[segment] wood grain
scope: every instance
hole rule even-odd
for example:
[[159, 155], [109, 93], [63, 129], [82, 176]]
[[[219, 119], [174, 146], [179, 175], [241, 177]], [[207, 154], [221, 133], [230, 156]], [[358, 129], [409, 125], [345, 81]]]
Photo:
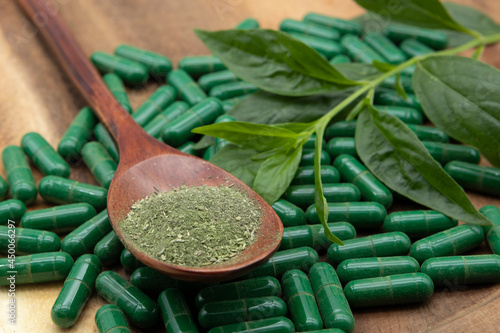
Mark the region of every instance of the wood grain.
[[[230, 28], [248, 16], [257, 18], [265, 28], [277, 28], [280, 21], [287, 17], [301, 19], [305, 13], [313, 11], [346, 18], [357, 16], [363, 12], [353, 1], [337, 0], [302, 1], [298, 0], [281, 1], [257, 0], [202, 0], [180, 1], [150, 0], [146, 1], [52, 0], [53, 6], [64, 18], [87, 56], [96, 50], [112, 52], [117, 45], [127, 43], [167, 55], [175, 65], [183, 56], [208, 54], [207, 50], [192, 32], [193, 27], [212, 30]], [[11, 144], [19, 145], [23, 135], [30, 131], [37, 131], [55, 147], [78, 110], [86, 104], [58, 65], [38, 34], [13, 1], [0, 1], [0, 150]], [[500, 330], [500, 289], [499, 285], [477, 286], [455, 286], [437, 289], [431, 300], [425, 304], [354, 311], [356, 322], [356, 332], [495, 332]], [[53, 332], [66, 331], [55, 326], [50, 319], [50, 311], [63, 282], [18, 286], [16, 293], [17, 311], [17, 325], [7, 325], [7, 288], [0, 288], [0, 332]], [[106, 302], [95, 294], [87, 305], [80, 319], [70, 331], [79, 332], [97, 332], [94, 323], [95, 311]], [[500, 2], [493, 0], [455, 0], [456, 3], [466, 4], [484, 11], [500, 23]], [[145, 89], [129, 89], [132, 106], [136, 108], [153, 92], [157, 85], [151, 83]], [[96, 182], [83, 164], [72, 168], [71, 178], [90, 183]], [[496, 57], [500, 50], [498, 45], [486, 49], [483, 60], [500, 68], [500, 58]], [[472, 193], [470, 197], [477, 208], [489, 203], [500, 206], [500, 200]], [[30, 210], [49, 206], [39, 197]], [[474, 253], [489, 253], [486, 244]], [[36, 182], [40, 180], [41, 174], [35, 170]], [[0, 164], [0, 174], [5, 175], [3, 168]], [[165, 330], [160, 324], [156, 331]]]

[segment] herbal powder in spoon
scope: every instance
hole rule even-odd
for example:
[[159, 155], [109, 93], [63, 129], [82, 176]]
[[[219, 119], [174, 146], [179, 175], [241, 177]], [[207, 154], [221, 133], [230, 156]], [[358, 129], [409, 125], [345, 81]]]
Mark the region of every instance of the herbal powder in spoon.
[[234, 188], [225, 186], [211, 187], [205, 185], [198, 187], [188, 187], [184, 186], [172, 190], [151, 195], [135, 203], [124, 221], [119, 225], [124, 236], [137, 248], [150, 256], [171, 264], [197, 267], [221, 263], [228, 260], [237, 255], [255, 241], [260, 222], [261, 215], [260, 210], [246, 194]]

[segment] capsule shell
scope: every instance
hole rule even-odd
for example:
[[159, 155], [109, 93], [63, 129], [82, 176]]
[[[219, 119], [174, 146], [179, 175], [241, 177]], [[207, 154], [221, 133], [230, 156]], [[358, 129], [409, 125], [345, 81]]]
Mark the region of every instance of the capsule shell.
[[228, 70], [222, 70], [220, 71], [206, 74], [200, 77], [198, 81], [198, 85], [206, 92], [208, 92], [216, 86], [239, 81], [239, 79], [232, 71]]
[[95, 316], [95, 322], [99, 333], [131, 333], [128, 323], [124, 314], [119, 307], [113, 304], [106, 304], [98, 309]]
[[500, 254], [500, 228], [497, 227], [500, 225], [500, 209], [497, 207], [492, 205], [488, 205], [483, 207], [478, 211], [484, 215], [492, 222], [493, 226], [483, 226], [483, 230], [486, 236], [486, 239], [490, 248], [494, 254]]
[[423, 122], [423, 118], [422, 113], [418, 110], [413, 108], [397, 106], [378, 105], [373, 106], [379, 111], [385, 112], [390, 114], [396, 117], [402, 121], [407, 124], [412, 124], [421, 125]]
[[178, 69], [184, 71], [192, 77], [199, 77], [206, 74], [219, 71], [226, 69], [226, 66], [222, 63], [220, 59], [215, 56], [211, 55], [205, 56], [198, 56], [186, 57], [180, 60], [178, 64]]
[[[314, 134], [310, 136], [308, 140], [304, 143], [303, 148], [306, 149], [315, 149], [316, 139], [316, 135]], [[322, 142], [323, 147], [324, 146], [326, 146], [326, 142], [324, 139]]]
[[[413, 78], [409, 77], [401, 75], [400, 78], [400, 83], [404, 90], [412, 94], [416, 94], [413, 86], [412, 79]], [[397, 84], [396, 76], [392, 76], [384, 80], [380, 85], [380, 87], [388, 89], [396, 89], [396, 82]], [[420, 118], [422, 118], [422, 114], [418, 111], [416, 110], [420, 116]], [[416, 124], [422, 124], [422, 122], [418, 123]], [[378, 108], [379, 106], [375, 107]], [[405, 122], [404, 119], [403, 122]]]
[[169, 288], [162, 292], [158, 298], [158, 302], [166, 329], [168, 333], [186, 332], [190, 332], [194, 333], [198, 331], [197, 327], [185, 298], [179, 290], [174, 288]]
[[236, 29], [248, 30], [249, 29], [255, 29], [259, 28], [259, 24], [257, 20], [253, 18], [247, 18], [238, 24], [235, 28]]
[[421, 104], [416, 95], [408, 93], [406, 99], [401, 96], [396, 90], [383, 88], [376, 88], [374, 98], [374, 103], [377, 104], [391, 106], [407, 107], [415, 109], [419, 111], [423, 111]]
[[335, 56], [343, 53], [343, 47], [338, 42], [323, 38], [304, 34], [296, 32], [288, 32], [288, 34], [312, 48], [325, 57], [329, 59]]
[[371, 64], [375, 61], [384, 62], [386, 61], [378, 52], [371, 48], [368, 44], [364, 42], [355, 35], [348, 34], [342, 37], [341, 42], [342, 47], [346, 50], [346, 52], [354, 61], [364, 63]]
[[391, 232], [389, 233], [383, 233], [370, 236], [347, 240], [344, 243], [344, 247], [333, 243], [329, 248], [327, 254], [329, 261], [336, 265], [343, 261], [343, 260], [357, 258], [379, 257], [398, 256], [407, 255], [411, 245], [411, 241], [406, 234], [399, 232]]
[[413, 239], [416, 239], [424, 237], [449, 229], [458, 225], [458, 221], [450, 218], [439, 212], [430, 210], [426, 211], [422, 210], [415, 211], [393, 212], [386, 217], [383, 226], [385, 232], [399, 231], [404, 233]]
[[238, 105], [243, 99], [247, 97], [247, 95], [242, 95], [244, 96], [241, 96], [222, 101], [223, 112], [226, 113], [227, 113]]
[[271, 206], [278, 216], [283, 223], [284, 227], [288, 227], [306, 224], [306, 216], [304, 211], [299, 207], [283, 199], [280, 199]]
[[388, 38], [382, 34], [373, 32], [364, 35], [363, 40], [367, 44], [382, 56], [385, 60], [387, 62], [391, 64], [398, 64], [406, 61], [406, 56], [404, 52], [399, 48]]
[[189, 105], [182, 101], [177, 101], [167, 107], [144, 126], [144, 130], [149, 134], [154, 137], [160, 139], [163, 131], [166, 125], [171, 122], [187, 110], [189, 109]]
[[20, 222], [22, 217], [26, 212], [26, 208], [25, 204], [21, 201], [16, 199], [10, 199], [0, 203], [0, 225], [8, 225], [8, 219], [12, 220], [16, 222]]
[[143, 127], [169, 105], [175, 101], [177, 93], [177, 91], [174, 87], [166, 85], [158, 88], [132, 115], [132, 117], [139, 125]]
[[[343, 221], [351, 223], [356, 229], [376, 229], [383, 223], [387, 213], [386, 209], [381, 204], [374, 202], [349, 202], [345, 203], [328, 203], [328, 207], [329, 213], [328, 218], [328, 222], [334, 222]], [[306, 212], [307, 219], [309, 223], [316, 224], [320, 223], [315, 205], [311, 205]]]
[[339, 121], [326, 128], [325, 134], [325, 138], [330, 139], [336, 137], [354, 137], [356, 125], [356, 121]]
[[104, 74], [109, 73], [114, 73], [120, 77], [124, 82], [130, 85], [140, 85], [145, 83], [149, 76], [148, 69], [143, 64], [124, 58], [102, 52], [94, 52], [91, 56], [91, 60], [100, 73]]
[[195, 148], [196, 143], [192, 141], [187, 141], [187, 142], [176, 148], [180, 151], [187, 154], [191, 155], [196, 156], [198, 152], [197, 151]]
[[422, 141], [424, 145], [434, 159], [443, 165], [445, 165], [452, 161], [461, 161], [473, 164], [478, 164], [480, 160], [480, 154], [478, 150], [472, 147], [468, 146], [461, 145], [427, 141]]
[[167, 75], [172, 69], [172, 64], [170, 60], [166, 57], [156, 53], [146, 50], [132, 46], [123, 44], [117, 47], [114, 51], [115, 55], [137, 62], [145, 66], [148, 70], [151, 75], [163, 77]]
[[209, 146], [204, 152], [202, 158], [207, 161], [208, 161], [214, 156], [216, 152], [215, 150], [215, 146], [213, 145], [211, 146]]
[[84, 145], [81, 152], [82, 157], [84, 162], [97, 181], [101, 186], [108, 189], [114, 176], [114, 175], [117, 168], [117, 164], [102, 145], [98, 142], [90, 142]]
[[80, 153], [82, 146], [88, 141], [92, 134], [92, 130], [96, 123], [96, 119], [91, 108], [89, 107], [84, 107], [79, 112], [61, 139], [57, 149], [60, 155], [67, 161], [71, 163], [79, 161]]
[[[12, 265], [12, 259], [4, 258], [0, 259], [0, 286], [9, 285], [13, 283], [16, 285], [32, 283], [37, 283], [62, 280], [66, 277], [73, 266], [74, 262], [70, 255], [64, 252], [52, 252], [40, 253], [23, 256], [17, 256]], [[12, 270], [15, 272], [15, 282], [9, 279], [13, 276]]]
[[460, 161], [452, 161], [447, 163], [444, 169], [458, 184], [465, 188], [492, 195], [500, 196], [500, 168], [488, 167]]
[[[319, 224], [314, 225], [306, 225], [284, 228], [283, 237], [280, 246], [279, 251], [302, 247], [305, 246], [313, 248], [318, 251], [321, 250], [327, 250], [332, 243], [326, 236], [323, 226]], [[346, 240], [356, 238], [356, 231], [350, 223], [344, 222], [337, 222], [335, 223], [329, 223], [328, 226], [331, 232], [341, 240]]]
[[39, 133], [31, 132], [24, 135], [21, 141], [21, 146], [26, 154], [40, 171], [46, 175], [54, 175], [64, 177], [68, 177], [70, 173], [70, 168], [68, 164]]
[[314, 13], [309, 13], [304, 16], [304, 21], [308, 23], [312, 23], [324, 26], [338, 30], [342, 34], [348, 34], [361, 35], [363, 31], [363, 26], [357, 22], [335, 18], [320, 14]]
[[146, 266], [141, 262], [134, 256], [133, 256], [126, 248], [122, 250], [120, 257], [120, 262], [127, 272], [132, 272], [138, 268]]
[[71, 180], [55, 176], [46, 176], [40, 181], [39, 186], [40, 195], [46, 200], [50, 202], [59, 204], [80, 203], [87, 203], [93, 206], [98, 211], [100, 211], [106, 207], [107, 193], [107, 189], [100, 187]]
[[101, 261], [105, 266], [110, 266], [118, 262], [124, 247], [114, 231], [111, 231], [99, 241], [96, 245], [94, 249], [94, 253]]
[[432, 295], [434, 291], [434, 286], [430, 277], [422, 273], [408, 273], [402, 274], [351, 281], [345, 286], [344, 291], [351, 307], [359, 308], [412, 303], [423, 302], [429, 299]]
[[356, 158], [359, 158], [356, 150], [355, 141], [353, 137], [337, 137], [330, 140], [327, 144], [326, 149], [329, 155], [334, 159], [335, 159], [339, 156], [344, 154], [351, 155]]
[[2, 160], [7, 178], [10, 188], [11, 197], [14, 199], [18, 199], [28, 205], [34, 202], [37, 196], [37, 190], [35, 182], [27, 160], [22, 149], [18, 146], [10, 145], [5, 148], [2, 152]]
[[[33, 229], [13, 227], [3, 226], [0, 225], [0, 253], [8, 253], [9, 249], [13, 248], [18, 255], [37, 253], [50, 252], [59, 251], [61, 244], [59, 236], [52, 232]], [[10, 237], [14, 234], [13, 238]]]
[[420, 140], [424, 140], [429, 141], [446, 143], [449, 142], [449, 136], [439, 129], [434, 127], [418, 125], [408, 124], [407, 126], [415, 133]]
[[131, 319], [134, 324], [141, 328], [149, 328], [154, 326], [159, 319], [160, 311], [158, 305], [141, 291], [128, 282], [118, 274], [112, 271], [105, 271], [98, 276], [96, 282], [96, 288], [100, 295], [107, 301], [112, 304], [118, 305], [123, 312]]
[[95, 281], [102, 268], [102, 264], [96, 256], [90, 254], [86, 254], [78, 258], [68, 275], [60, 292], [51, 310], [51, 317], [53, 322], [57, 325], [64, 328], [73, 326], [79, 317], [95, 286]]
[[214, 87], [210, 90], [209, 96], [212, 97], [217, 98], [222, 101], [241, 96], [253, 93], [259, 89], [258, 87], [250, 83], [241, 81], [236, 81], [238, 82], [233, 82], [221, 84]]
[[132, 108], [124, 86], [122, 81], [119, 76], [114, 73], [108, 73], [103, 76], [103, 80], [109, 90], [122, 107], [126, 110], [129, 114], [132, 113]]
[[397, 44], [407, 39], [415, 39], [420, 42], [432, 48], [437, 50], [446, 48], [448, 41], [448, 36], [444, 33], [440, 31], [433, 29], [429, 29], [412, 26], [395, 24], [391, 24], [385, 27], [385, 35]]
[[415, 39], [407, 39], [400, 43], [400, 47], [403, 52], [409, 57], [415, 57], [427, 54], [433, 53], [434, 51], [433, 49]]
[[340, 35], [339, 31], [316, 24], [307, 23], [291, 19], [286, 19], [281, 22], [279, 29], [285, 32], [292, 32], [301, 33], [305, 35], [322, 38], [330, 40], [335, 41], [340, 39]]
[[[300, 164], [301, 168], [303, 166], [312, 166], [314, 165], [314, 161], [315, 151], [314, 149], [303, 149]], [[323, 150], [322, 149], [320, 159], [322, 165], [326, 165], [331, 164], [331, 158], [327, 151]]]
[[109, 133], [102, 123], [100, 123], [95, 126], [94, 131], [94, 135], [97, 140], [106, 150], [113, 159], [117, 162], [119, 161], [119, 153], [118, 148], [114, 140]]
[[342, 54], [338, 55], [337, 55], [331, 58], [329, 62], [333, 65], [338, 64], [347, 63], [351, 63], [351, 59], [347, 56]]
[[[291, 185], [313, 185], [315, 182], [314, 176], [315, 174], [314, 170], [314, 166], [302, 166], [304, 167], [299, 167], [293, 179], [292, 180]], [[338, 170], [334, 167], [329, 165], [321, 165], [321, 179], [323, 184], [340, 183], [340, 174]]]
[[274, 317], [276, 318], [271, 318], [240, 323], [221, 326], [210, 329], [208, 333], [253, 333], [263, 332], [284, 333], [288, 333], [295, 332], [295, 327], [291, 320], [285, 317]]
[[[352, 202], [359, 201], [361, 197], [360, 193], [357, 187], [351, 184], [342, 183], [340, 184], [323, 184], [323, 194], [328, 202]], [[302, 208], [306, 208], [315, 202], [315, 185], [293, 185], [288, 188], [284, 194], [284, 198], [294, 204]]]

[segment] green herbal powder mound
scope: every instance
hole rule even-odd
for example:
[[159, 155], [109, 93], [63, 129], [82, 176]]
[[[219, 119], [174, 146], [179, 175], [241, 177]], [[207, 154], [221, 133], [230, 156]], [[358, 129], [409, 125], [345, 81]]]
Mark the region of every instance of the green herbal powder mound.
[[158, 259], [175, 265], [200, 267], [224, 262], [240, 253], [256, 240], [256, 232], [260, 224], [260, 210], [246, 194], [236, 189], [224, 186], [218, 187], [210, 187], [205, 185], [200, 187], [188, 187], [184, 186], [170, 191], [153, 194], [135, 203], [120, 227], [124, 236], [132, 242], [137, 248]]

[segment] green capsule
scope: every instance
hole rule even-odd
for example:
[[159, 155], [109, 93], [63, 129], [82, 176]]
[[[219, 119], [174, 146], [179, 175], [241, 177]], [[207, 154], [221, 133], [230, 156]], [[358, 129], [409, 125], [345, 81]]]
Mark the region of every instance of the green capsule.
[[226, 113], [230, 111], [231, 110], [243, 100], [248, 95], [244, 95], [242, 96], [241, 96], [222, 101], [223, 112]]
[[102, 123], [100, 123], [95, 126], [94, 131], [94, 135], [99, 143], [103, 146], [112, 158], [117, 162], [119, 161], [119, 153], [118, 148], [114, 140]]
[[[387, 213], [386, 209], [381, 204], [374, 202], [349, 202], [345, 203], [328, 203], [328, 207], [329, 213], [328, 218], [328, 222], [334, 222], [343, 221], [351, 223], [356, 229], [376, 229], [383, 223]], [[309, 223], [316, 224], [320, 223], [320, 222], [315, 205], [311, 205], [306, 212], [307, 219]]]
[[0, 175], [0, 201], [4, 200], [7, 198], [8, 194], [8, 185], [4, 178]]
[[392, 64], [398, 64], [404, 62], [407, 58], [404, 52], [399, 48], [388, 38], [380, 33], [373, 32], [365, 34], [363, 38], [364, 42], [377, 52], [384, 58], [385, 62]]
[[159, 76], [163, 77], [167, 75], [172, 69], [172, 64], [170, 60], [166, 57], [160, 54], [139, 48], [128, 45], [120, 45], [114, 51], [115, 55], [137, 62], [143, 65], [147, 68], [149, 73], [154, 76]]
[[377, 110], [388, 113], [396, 117], [402, 121], [407, 124], [412, 124], [421, 125], [423, 122], [423, 118], [422, 113], [418, 110], [413, 108], [397, 106], [377, 105], [374, 106]]
[[215, 98], [208, 98], [193, 106], [171, 122], [167, 124], [163, 131], [162, 136], [163, 141], [169, 145], [177, 147], [183, 144], [194, 136], [194, 133], [190, 132], [195, 128], [204, 125], [210, 124], [214, 122], [216, 118], [222, 114], [222, 106], [219, 100]]
[[387, 209], [392, 205], [393, 199], [391, 191], [372, 174], [367, 169], [367, 168], [354, 157], [350, 155], [340, 155], [335, 160], [333, 165], [338, 169], [342, 177], [342, 179], [355, 185], [359, 190], [364, 200], [369, 201], [377, 202], [383, 205]]
[[57, 325], [64, 328], [73, 326], [78, 319], [95, 286], [95, 281], [102, 268], [102, 264], [96, 256], [89, 254], [85, 254], [77, 259], [68, 275], [60, 292], [51, 310], [51, 317], [53, 322]]
[[420, 140], [424, 140], [436, 142], [446, 143], [450, 140], [449, 136], [439, 129], [435, 127], [426, 126], [410, 124], [406, 124], [417, 136]]
[[38, 169], [45, 175], [52, 175], [64, 177], [68, 177], [70, 174], [70, 167], [66, 161], [61, 157], [39, 133], [31, 132], [24, 135], [21, 141], [21, 146], [26, 154]]
[[336, 137], [354, 137], [356, 125], [356, 121], [352, 121], [339, 121], [326, 128], [325, 135], [325, 139], [330, 139]]
[[500, 228], [497, 227], [500, 225], [500, 210], [498, 207], [491, 205], [487, 205], [482, 207], [479, 211], [484, 215], [492, 222], [493, 226], [483, 226], [483, 230], [486, 235], [486, 239], [491, 250], [495, 254], [500, 254]]
[[[283, 237], [279, 249], [279, 251], [302, 247], [311, 247], [317, 251], [322, 250], [327, 250], [332, 243], [326, 236], [323, 226], [319, 224], [313, 225], [304, 225], [284, 228]], [[344, 222], [337, 222], [335, 223], [329, 223], [328, 226], [331, 232], [341, 240], [346, 240], [356, 238], [356, 231], [350, 223]]]
[[351, 155], [356, 158], [358, 158], [358, 155], [356, 149], [354, 137], [337, 137], [330, 140], [327, 144], [326, 149], [331, 158], [335, 159], [339, 156], [344, 154]]
[[309, 277], [314, 294], [318, 303], [319, 310], [326, 328], [337, 328], [342, 330], [342, 332], [354, 332], [355, 323], [353, 315], [343, 291], [342, 286], [334, 269], [329, 263], [321, 262], [312, 266], [309, 272]]
[[421, 210], [415, 211], [393, 212], [386, 217], [383, 226], [385, 232], [399, 231], [404, 233], [413, 239], [417, 239], [431, 235], [441, 231], [443, 231], [458, 225], [458, 221], [450, 218], [443, 214], [436, 211], [428, 210], [427, 211]]
[[158, 302], [166, 329], [168, 333], [179, 333], [184, 332], [197, 333], [198, 331], [196, 323], [192, 315], [188, 305], [182, 293], [178, 289], [170, 288], [163, 291], [158, 298]]
[[407, 56], [411, 58], [411, 57], [415, 57], [423, 55], [428, 54], [434, 53], [434, 50], [422, 43], [415, 39], [407, 39], [400, 43], [400, 47]]
[[98, 142], [94, 141], [93, 142], [89, 142], [84, 145], [81, 151], [82, 158], [87, 167], [100, 185], [105, 188], [109, 188], [114, 175], [117, 168], [117, 164], [102, 145]]
[[281, 286], [279, 282], [276, 278], [269, 276], [264, 276], [260, 277], [248, 279], [235, 282], [225, 283], [216, 285], [212, 285], [202, 289], [197, 294], [195, 298], [195, 306], [199, 309], [204, 305], [211, 302], [235, 300], [253, 297], [274, 296], [278, 296], [281, 292]]
[[37, 253], [50, 252], [59, 251], [61, 244], [59, 236], [52, 232], [33, 229], [13, 227], [0, 225], [0, 253], [15, 253], [19, 255]]
[[216, 149], [214, 145], [207, 147], [204, 152], [202, 156], [203, 159], [207, 161], [208, 161], [215, 155], [216, 151]]
[[419, 111], [423, 111], [421, 104], [416, 95], [408, 93], [406, 99], [399, 94], [396, 90], [383, 88], [376, 88], [374, 98], [374, 103], [377, 104], [391, 106], [407, 107], [415, 109]]
[[10, 199], [0, 203], [0, 225], [8, 225], [8, 219], [12, 220], [16, 222], [20, 222], [22, 217], [26, 212], [26, 208], [25, 204], [21, 201], [16, 199]]
[[143, 64], [121, 57], [116, 56], [102, 52], [95, 52], [91, 55], [90, 59], [101, 74], [114, 73], [120, 77], [125, 83], [132, 85], [141, 85], [145, 83], [149, 77], [148, 69]]
[[28, 205], [34, 202], [37, 196], [37, 188], [32, 173], [25, 155], [23, 151], [19, 146], [9, 145], [2, 152], [2, 160], [7, 178], [10, 188], [11, 197], [14, 199], [18, 199]]
[[444, 169], [457, 183], [466, 189], [474, 190], [479, 192], [497, 196], [500, 196], [500, 168], [489, 167], [460, 161], [452, 161], [447, 163]]
[[127, 272], [132, 272], [138, 268], [146, 266], [141, 262], [134, 256], [125, 248], [124, 248], [121, 253], [120, 258], [120, 262]]
[[130, 114], [132, 113], [132, 108], [129, 99], [122, 81], [119, 76], [114, 73], [107, 73], [102, 78], [107, 87], [112, 94], [122, 107]]
[[480, 160], [480, 154], [478, 150], [472, 147], [456, 144], [451, 144], [438, 142], [426, 141], [422, 141], [424, 145], [434, 159], [443, 165], [445, 165], [452, 161], [460, 161], [474, 164], [478, 164]]
[[177, 148], [178, 150], [187, 154], [195, 156], [197, 155], [197, 151], [195, 148], [196, 143], [192, 141], [187, 141], [187, 142]]
[[294, 38], [304, 43], [315, 50], [322, 55], [328, 59], [343, 53], [343, 48], [338, 42], [327, 39], [320, 37], [312, 36], [301, 33], [295, 32], [289, 32], [288, 34]]
[[132, 321], [136, 325], [141, 328], [149, 328], [154, 326], [159, 319], [160, 311], [158, 305], [141, 291], [132, 285], [116, 272], [112, 271], [104, 271], [98, 276], [95, 284], [98, 292], [109, 303], [117, 305]]
[[[314, 176], [315, 174], [314, 170], [314, 166], [302, 166], [304, 167], [299, 167], [293, 179], [292, 180], [291, 185], [313, 185], [315, 182]], [[322, 183], [326, 184], [339, 183], [340, 181], [340, 174], [338, 170], [334, 167], [330, 165], [322, 165], [320, 171], [321, 175]]]
[[299, 207], [295, 205], [290, 202], [283, 199], [280, 199], [271, 205], [271, 206], [278, 216], [282, 222], [284, 227], [288, 227], [302, 225], [306, 224], [306, 216], [304, 211]]
[[402, 274], [351, 281], [344, 288], [345, 295], [351, 307], [359, 308], [362, 307], [371, 307], [412, 303], [423, 302], [429, 299], [432, 295], [434, 291], [434, 286], [430, 277], [422, 273], [408, 273]]
[[288, 333], [295, 332], [295, 327], [291, 320], [285, 317], [273, 317], [275, 318], [270, 318], [240, 323], [226, 325], [213, 328], [208, 331], [208, 333], [259, 333], [263, 332], [282, 333]]
[[208, 92], [213, 88], [217, 86], [229, 83], [236, 82], [240, 80], [232, 71], [228, 70], [222, 70], [220, 71], [206, 74], [200, 77], [198, 81], [198, 85], [206, 92]]
[[237, 97], [238, 97], [256, 92], [259, 88], [254, 85], [250, 83], [241, 81], [233, 82], [218, 85], [214, 87], [210, 90], [209, 96], [217, 98], [222, 101]]
[[73, 266], [74, 262], [70, 255], [64, 252], [47, 252], [15, 257], [15, 260], [6, 258], [0, 259], [0, 286], [16, 285], [32, 283], [39, 283], [43, 282], [63, 280], [67, 275]]
[[415, 39], [420, 42], [432, 48], [437, 50], [446, 48], [448, 42], [448, 38], [446, 34], [440, 31], [433, 29], [428, 29], [405, 25], [391, 24], [385, 27], [385, 35], [392, 40], [397, 43], [402, 42], [407, 39]]
[[384, 257], [362, 258], [348, 259], [340, 262], [336, 270], [339, 277], [343, 284], [345, 284], [350, 281], [354, 280], [378, 277], [408, 273], [414, 273], [420, 271], [420, 265], [414, 258], [407, 256], [395, 256], [391, 257]]
[[279, 30], [286, 32], [292, 32], [301, 33], [305, 35], [322, 38], [334, 41], [340, 39], [340, 32], [336, 30], [331, 28], [327, 28], [321, 25], [308, 23], [295, 20], [291, 19], [284, 19], [280, 25]]
[[276, 252], [270, 259], [260, 266], [253, 270], [244, 277], [246, 278], [250, 278], [262, 276], [270, 276], [279, 277], [289, 270], [294, 269], [300, 269], [307, 272], [311, 266], [319, 260], [318, 254], [312, 247], [300, 247], [292, 249]]
[[[315, 149], [316, 139], [316, 135], [314, 134], [310, 136], [308, 140], [304, 143], [303, 148], [306, 149]], [[324, 146], [326, 146], [326, 143], [324, 139], [322, 142], [323, 147]]]
[[143, 127], [168, 106], [175, 101], [177, 94], [177, 90], [171, 86], [165, 85], [159, 87], [132, 115], [132, 117], [139, 125]]
[[358, 37], [354, 35], [349, 34], [342, 37], [341, 42], [342, 47], [346, 50], [346, 52], [354, 61], [364, 63], [371, 64], [375, 61], [384, 62], [386, 61], [378, 52], [371, 48], [368, 44], [364, 42]]
[[236, 29], [248, 30], [249, 29], [255, 29], [259, 28], [259, 24], [257, 20], [253, 18], [247, 18], [238, 24], [235, 28]]
[[63, 136], [58, 146], [58, 151], [60, 155], [68, 161], [73, 163], [79, 160], [80, 152], [84, 144], [88, 141], [92, 134], [92, 130], [96, 122], [96, 118], [91, 108], [87, 107], [81, 109]]
[[463, 224], [437, 233], [419, 240], [412, 244], [410, 251], [410, 255], [416, 259], [421, 263], [430, 258], [456, 255], [461, 254], [477, 247], [481, 244], [484, 238], [484, 232], [480, 226]]
[[223, 70], [227, 69], [220, 59], [215, 56], [211, 55], [205, 56], [198, 56], [186, 57], [180, 60], [178, 64], [178, 69], [183, 71], [188, 74], [192, 77], [199, 77], [206, 74]]
[[95, 322], [99, 333], [131, 333], [128, 323], [124, 314], [119, 307], [113, 304], [106, 304], [98, 309], [95, 316]]
[[363, 31], [363, 26], [355, 21], [350, 21], [337, 18], [330, 17], [325, 15], [314, 13], [309, 13], [304, 16], [304, 21], [308, 23], [312, 23], [324, 26], [338, 30], [342, 34], [348, 34], [361, 35]]
[[328, 329], [316, 330], [312, 331], [308, 331], [308, 333], [343, 333], [348, 332], [341, 329], [333, 328], [326, 328]]
[[109, 266], [113, 265], [119, 261], [122, 250], [123, 251], [124, 247], [114, 231], [111, 231], [105, 236], [96, 244], [94, 249], [94, 253], [101, 261], [105, 266]]
[[83, 183], [55, 176], [46, 176], [40, 181], [39, 186], [40, 195], [46, 200], [52, 203], [62, 204], [77, 203], [87, 203], [93, 206], [98, 211], [100, 211], [106, 207], [107, 193], [107, 189], [97, 186]]
[[298, 331], [305, 331], [319, 329], [323, 328], [323, 323], [310, 282], [306, 274], [300, 270], [292, 269], [285, 273], [282, 278], [282, 284], [285, 300], [290, 313], [290, 316], [295, 326]]
[[[303, 149], [300, 164], [301, 168], [303, 166], [309, 166], [314, 165], [314, 161], [315, 151], [314, 149]], [[321, 163], [322, 165], [326, 165], [331, 164], [331, 158], [327, 151], [323, 150], [322, 149], [321, 156]]]
[[347, 56], [343, 54], [339, 54], [341, 55], [337, 55], [331, 58], [329, 62], [333, 65], [337, 64], [350, 63], [351, 63], [351, 59]]
[[329, 261], [336, 265], [347, 259], [360, 258], [377, 257], [400, 256], [407, 255], [411, 245], [411, 241], [407, 235], [401, 232], [392, 232], [388, 233], [383, 233], [370, 236], [347, 240], [344, 242], [344, 246], [340, 246], [337, 244], [332, 244], [329, 248], [327, 254]]
[[179, 70], [174, 70], [167, 75], [167, 82], [175, 88], [176, 88], [178, 92], [181, 99], [186, 102], [191, 106], [192, 106], [202, 101], [207, 98], [207, 95], [189, 75], [182, 69], [177, 69]]
[[[406, 93], [407, 92], [412, 94], [416, 94], [415, 93], [411, 77], [404, 76], [400, 76], [400, 82]], [[396, 82], [397, 84], [396, 76], [392, 76], [384, 80], [380, 85], [380, 87], [393, 90], [396, 89]], [[414, 110], [417, 111], [420, 118], [421, 119], [422, 118], [422, 114], [418, 110]], [[422, 122], [420, 122], [416, 124], [422, 124]], [[379, 108], [377, 105], [377, 109]], [[404, 120], [402, 119], [405, 122]]]
[[177, 101], [172, 104], [166, 108], [145, 125], [144, 129], [147, 133], [156, 138], [159, 139], [161, 138], [161, 134], [166, 125], [171, 122], [176, 118], [189, 109], [189, 105], [182, 101]]
[[[360, 201], [361, 196], [358, 188], [352, 184], [342, 183], [340, 184], [323, 184], [323, 194], [328, 202], [351, 202]], [[294, 185], [288, 187], [283, 196], [287, 200], [296, 205], [302, 208], [306, 208], [315, 203], [315, 185]]]
[[[214, 145], [212, 146], [214, 151], [214, 153], [220, 150], [224, 147], [231, 143], [229, 142], [231, 141], [224, 140], [226, 139], [216, 137], [214, 141]], [[233, 122], [237, 120], [233, 117], [234, 116], [224, 114], [215, 119], [214, 123], [222, 123]]]

